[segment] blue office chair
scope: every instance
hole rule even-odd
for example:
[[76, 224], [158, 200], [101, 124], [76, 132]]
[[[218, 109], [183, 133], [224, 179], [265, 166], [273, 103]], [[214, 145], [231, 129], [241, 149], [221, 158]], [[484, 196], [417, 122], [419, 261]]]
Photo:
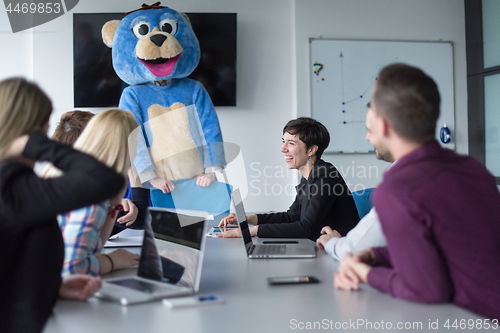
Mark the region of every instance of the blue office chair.
[[371, 197], [372, 193], [375, 188], [369, 188], [367, 189], [361, 190], [353, 192], [352, 193], [352, 194], [360, 219], [364, 217], [371, 209], [373, 205], [372, 206]]

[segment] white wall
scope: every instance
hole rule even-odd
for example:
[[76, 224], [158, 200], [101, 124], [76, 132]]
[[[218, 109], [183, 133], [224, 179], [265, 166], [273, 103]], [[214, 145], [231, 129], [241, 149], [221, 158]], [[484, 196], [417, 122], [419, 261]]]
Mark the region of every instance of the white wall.
[[[378, 39], [396, 40], [449, 41], [454, 42], [455, 105], [456, 139], [457, 152], [468, 154], [467, 90], [466, 77], [465, 25], [464, 6], [463, 0], [350, 0], [295, 0], [296, 58], [297, 86], [296, 103], [299, 116], [310, 116], [310, 79], [309, 38]], [[324, 157], [345, 172], [345, 180], [351, 184], [351, 190], [355, 190], [356, 186], [375, 187], [381, 180], [380, 176], [387, 167], [387, 163], [376, 160], [374, 155], [329, 155]]]
[[2, 9], [0, 11], [0, 43], [2, 51], [0, 53], [0, 80], [8, 77], [19, 76], [31, 79], [33, 67], [32, 66], [32, 40], [33, 32], [31, 30], [13, 34], [11, 28], [6, 10]]
[[[423, 40], [440, 40], [453, 41], [455, 45], [455, 78], [457, 146], [459, 152], [467, 153], [467, 119], [464, 4], [461, 0], [207, 0], [170, 0], [162, 3], [179, 11], [194, 12], [236, 12], [238, 16], [237, 75], [237, 107], [221, 107], [217, 109], [225, 141], [234, 142], [241, 147], [251, 194], [245, 200], [247, 211], [284, 210], [293, 200], [293, 187], [298, 180], [296, 172], [282, 172], [284, 163], [280, 150], [283, 125], [291, 118], [310, 115], [309, 58], [309, 38], [322, 36], [326, 38]], [[13, 52], [6, 53], [4, 46], [0, 58], [0, 79], [14, 75], [21, 75], [32, 78], [42, 86], [53, 100], [55, 108], [51, 121], [53, 129], [62, 113], [73, 109], [72, 30], [72, 12], [126, 12], [137, 8], [142, 2], [129, 0], [113, 1], [82, 0], [71, 12], [26, 33], [11, 34], [5, 11], [0, 18], [0, 42]], [[358, 186], [372, 187], [379, 183], [388, 163], [375, 160], [374, 155], [332, 155], [324, 157], [336, 164], [354, 189]], [[271, 195], [286, 190], [289, 194]]]

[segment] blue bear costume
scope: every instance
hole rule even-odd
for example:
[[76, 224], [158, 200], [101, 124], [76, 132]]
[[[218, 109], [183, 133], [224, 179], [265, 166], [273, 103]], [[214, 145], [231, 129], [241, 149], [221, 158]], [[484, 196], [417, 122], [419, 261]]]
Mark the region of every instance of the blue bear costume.
[[132, 187], [141, 187], [154, 178], [168, 179], [173, 181], [192, 178], [205, 173], [213, 172], [226, 165], [219, 122], [211, 99], [201, 83], [187, 78], [197, 66], [200, 59], [200, 49], [198, 41], [187, 18], [182, 14], [167, 7], [159, 6], [159, 2], [151, 6], [145, 5], [140, 9], [127, 13], [123, 20], [106, 22], [102, 30], [104, 43], [112, 48], [113, 66], [118, 76], [131, 86], [124, 89], [119, 104], [119, 108], [131, 111], [140, 127], [137, 154], [134, 161], [133, 176], [130, 180]]

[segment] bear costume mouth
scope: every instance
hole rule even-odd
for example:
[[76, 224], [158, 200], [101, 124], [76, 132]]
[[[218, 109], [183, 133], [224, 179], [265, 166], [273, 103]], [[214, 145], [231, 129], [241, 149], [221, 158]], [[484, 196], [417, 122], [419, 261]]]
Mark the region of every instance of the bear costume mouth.
[[169, 61], [171, 59], [169, 58], [156, 58], [158, 59], [150, 60], [145, 60], [146, 63], [147, 61], [147, 63], [156, 65], [157, 64], [163, 64]]
[[158, 77], [162, 77], [167, 76], [171, 74], [174, 68], [176, 63], [180, 56], [180, 54], [172, 58], [159, 58], [151, 60], [147, 60], [139, 59], [144, 65], [154, 76]]

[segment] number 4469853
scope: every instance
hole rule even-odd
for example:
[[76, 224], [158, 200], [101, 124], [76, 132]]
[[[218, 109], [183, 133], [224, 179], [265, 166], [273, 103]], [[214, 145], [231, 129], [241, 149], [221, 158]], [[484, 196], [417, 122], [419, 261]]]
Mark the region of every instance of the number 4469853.
[[455, 319], [452, 323], [449, 318], [442, 327], [449, 329], [490, 329], [490, 328], [494, 329], [498, 329], [499, 326], [497, 318], [490, 321], [489, 319], [468, 319], [470, 320], [462, 319], [461, 320]]
[[44, 13], [46, 14], [55, 13], [57, 14], [61, 12], [61, 4], [59, 3], [13, 3], [15, 4], [9, 3], [6, 8], [7, 13], [13, 13], [11, 12], [19, 13], [23, 13], [25, 14], [30, 13], [34, 14], [35, 13], [40, 13], [40, 14]]

